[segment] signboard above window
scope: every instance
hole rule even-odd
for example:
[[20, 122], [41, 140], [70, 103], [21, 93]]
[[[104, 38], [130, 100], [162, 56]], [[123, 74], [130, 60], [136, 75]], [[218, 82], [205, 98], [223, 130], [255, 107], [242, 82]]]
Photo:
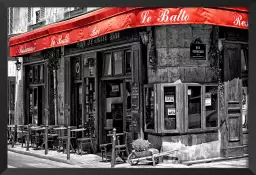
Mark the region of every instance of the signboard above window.
[[206, 45], [202, 43], [201, 39], [199, 38], [197, 38], [192, 44], [191, 42], [190, 49], [190, 58], [194, 60], [206, 60]]

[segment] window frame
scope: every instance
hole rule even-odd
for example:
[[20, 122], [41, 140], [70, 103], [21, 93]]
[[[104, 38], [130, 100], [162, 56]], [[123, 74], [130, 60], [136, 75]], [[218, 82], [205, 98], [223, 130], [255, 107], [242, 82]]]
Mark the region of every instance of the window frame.
[[[157, 118], [158, 120], [157, 109], [157, 98], [156, 87], [155, 87], [156, 85], [151, 84], [147, 84], [145, 86], [144, 84], [143, 92], [144, 94], [143, 98], [144, 96], [143, 100], [144, 104], [143, 106], [144, 110], [144, 114], [143, 118], [144, 122], [144, 131], [150, 133], [156, 133], [157, 131], [158, 126], [158, 122]], [[149, 88], [153, 88], [154, 98], [154, 129], [147, 129], [146, 124], [146, 89]]]
[[[132, 73], [132, 50], [130, 49], [125, 49], [124, 52], [124, 64], [123, 62], [124, 66], [124, 74], [127, 75], [131, 75]], [[127, 58], [126, 53], [129, 52], [130, 52], [130, 64], [131, 62], [130, 66], [131, 70], [130, 72], [127, 72], [127, 68], [126, 64]]]
[[[204, 109], [203, 101], [204, 97], [203, 92], [203, 85], [202, 85], [198, 83], [184, 83], [185, 87], [184, 85], [184, 95], [185, 109], [184, 107], [185, 111], [184, 110], [185, 118], [185, 132], [188, 133], [199, 132], [203, 132], [204, 130], [204, 122], [203, 124], [204, 113], [203, 109]], [[201, 87], [201, 128], [189, 129], [189, 124], [188, 107], [188, 93], [187, 95], [188, 90], [188, 86], [192, 86]]]
[[[220, 125], [219, 116], [220, 111], [219, 108], [220, 107], [219, 104], [220, 104], [219, 101], [219, 88], [218, 84], [210, 83], [212, 84], [204, 84], [203, 87], [203, 130], [206, 131], [210, 131], [219, 129], [219, 123]], [[213, 87], [217, 87], [217, 104], [218, 102], [217, 107], [217, 118], [218, 116], [217, 121], [218, 119], [217, 123], [217, 126], [215, 127], [206, 127], [206, 112], [205, 99], [206, 87], [210, 87], [209, 86], [211, 87], [215, 86]]]
[[[125, 47], [127, 48], [115, 49], [116, 50], [111, 50], [103, 52], [102, 53], [102, 61], [103, 65], [102, 72], [102, 77], [118, 77], [128, 75], [132, 75], [132, 62], [131, 64], [131, 71], [130, 73], [126, 73], [126, 64], [125, 66], [126, 61], [126, 57], [125, 53], [128, 52], [130, 52], [131, 54], [131, 61], [132, 61], [132, 49], [128, 47], [129, 48]], [[121, 52], [122, 54], [122, 73], [120, 74], [115, 74], [115, 66], [114, 53], [116, 52]], [[111, 73], [112, 74], [108, 75], [103, 74], [105, 73], [105, 70], [106, 56], [104, 56], [108, 54], [112, 55], [111, 56]]]
[[[124, 65], [125, 57], [124, 52], [125, 54], [125, 50], [114, 50], [116, 51], [112, 51], [112, 62], [110, 63], [114, 63], [112, 65], [112, 76], [117, 76], [124, 75], [125, 74], [124, 69]], [[118, 74], [115, 73], [115, 67], [116, 69], [115, 60], [114, 53], [119, 53], [117, 52], [121, 52], [122, 58], [121, 67], [122, 65], [122, 73]]]
[[[182, 133], [182, 114], [183, 112], [181, 106], [182, 99], [181, 97], [182, 95], [181, 90], [183, 89], [183, 85], [182, 84], [168, 83], [163, 83], [159, 85], [161, 93], [160, 96], [161, 101], [160, 104], [160, 114], [158, 118], [159, 121], [157, 122], [159, 123], [158, 128], [158, 132], [161, 133]], [[175, 87], [175, 91], [176, 109], [176, 129], [170, 130], [168, 130], [164, 129], [164, 114], [165, 116], [164, 107], [164, 87]]]
[[[112, 52], [104, 52], [103, 55], [103, 66], [102, 73], [102, 77], [112, 77], [113, 75], [113, 68], [112, 59], [113, 55], [112, 57]], [[110, 54], [111, 58], [110, 56], [111, 64], [111, 74], [109, 75], [105, 75], [106, 63], [106, 55], [109, 54]]]

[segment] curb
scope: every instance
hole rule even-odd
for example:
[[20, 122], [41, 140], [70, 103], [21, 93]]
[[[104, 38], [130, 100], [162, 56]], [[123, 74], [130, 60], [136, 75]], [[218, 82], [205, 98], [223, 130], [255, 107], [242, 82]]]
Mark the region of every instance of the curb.
[[223, 158], [221, 157], [209, 159], [205, 159], [192, 161], [187, 161], [181, 163], [188, 166], [195, 164], [207, 163], [216, 162], [228, 160], [232, 160], [239, 159], [243, 158], [248, 157], [248, 154], [245, 154], [245, 155], [237, 157], [233, 157]]
[[71, 162], [73, 161], [69, 160], [66, 160], [55, 158], [49, 156], [41, 155], [33, 153], [27, 151], [23, 151], [17, 150], [10, 148], [8, 148], [8, 152], [9, 151], [20, 154], [32, 156], [43, 159], [45, 159], [58, 162], [63, 163], [65, 163], [71, 165], [76, 165], [79, 163], [75, 164]]

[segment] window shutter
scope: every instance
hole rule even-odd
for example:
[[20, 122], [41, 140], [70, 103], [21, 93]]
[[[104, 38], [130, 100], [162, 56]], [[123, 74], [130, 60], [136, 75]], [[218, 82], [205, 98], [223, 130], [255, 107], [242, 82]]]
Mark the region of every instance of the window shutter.
[[45, 7], [41, 7], [40, 10], [40, 17], [42, 20], [45, 16]]
[[31, 7], [28, 7], [28, 21], [30, 24], [31, 20], [31, 13], [32, 15], [31, 11]]

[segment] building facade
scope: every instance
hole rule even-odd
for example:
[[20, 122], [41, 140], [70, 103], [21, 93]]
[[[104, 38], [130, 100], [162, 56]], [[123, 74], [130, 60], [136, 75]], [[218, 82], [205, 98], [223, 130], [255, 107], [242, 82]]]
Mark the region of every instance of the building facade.
[[[247, 136], [248, 132], [246, 108], [248, 99], [248, 31], [245, 27], [229, 26], [225, 24], [190, 23], [153, 25], [149, 13], [153, 13], [154, 9], [146, 9], [136, 13], [131, 10], [119, 18], [124, 20], [119, 22], [127, 28], [120, 30], [110, 30], [116, 26], [118, 15], [111, 16], [115, 8], [108, 8], [109, 20], [105, 24], [103, 20], [85, 29], [72, 29], [70, 33], [63, 32], [59, 35], [51, 36], [50, 47], [35, 51], [37, 46], [20, 46], [18, 55], [23, 55], [23, 97], [24, 123], [74, 126], [81, 127], [88, 121], [94, 129], [95, 143], [96, 147], [108, 140], [107, 134], [114, 128], [119, 132], [127, 131], [129, 143], [140, 137], [148, 139], [152, 146], [159, 149], [164, 147], [163, 143], [175, 143], [179, 142], [185, 147], [200, 146], [201, 152], [188, 152], [181, 156], [181, 160], [188, 160], [224, 156], [241, 156], [246, 152]], [[89, 14], [82, 17], [72, 18], [69, 22], [74, 24], [92, 22], [93, 18]], [[60, 32], [66, 27], [64, 22], [62, 27], [54, 26], [35, 30], [30, 36], [36, 35], [45, 30]], [[188, 21], [189, 17], [185, 16], [186, 8], [176, 12], [180, 15], [169, 18]], [[141, 14], [141, 20], [142, 26], [132, 27], [132, 21]], [[165, 20], [167, 9], [160, 10], [158, 21]], [[62, 9], [58, 15], [64, 17], [75, 13], [71, 11], [67, 13]], [[45, 26], [45, 21], [53, 19], [47, 16], [44, 20], [35, 20]], [[100, 22], [108, 26], [105, 33], [98, 34], [103, 30]], [[104, 9], [96, 10], [94, 14], [101, 13]], [[89, 39], [80, 39], [90, 34]], [[39, 17], [44, 16], [41, 9]], [[202, 151], [210, 153], [203, 156]], [[126, 8], [117, 8], [121, 11]], [[54, 14], [51, 10], [48, 15]], [[246, 12], [238, 11], [244, 15]], [[239, 22], [235, 21], [232, 25]]]

